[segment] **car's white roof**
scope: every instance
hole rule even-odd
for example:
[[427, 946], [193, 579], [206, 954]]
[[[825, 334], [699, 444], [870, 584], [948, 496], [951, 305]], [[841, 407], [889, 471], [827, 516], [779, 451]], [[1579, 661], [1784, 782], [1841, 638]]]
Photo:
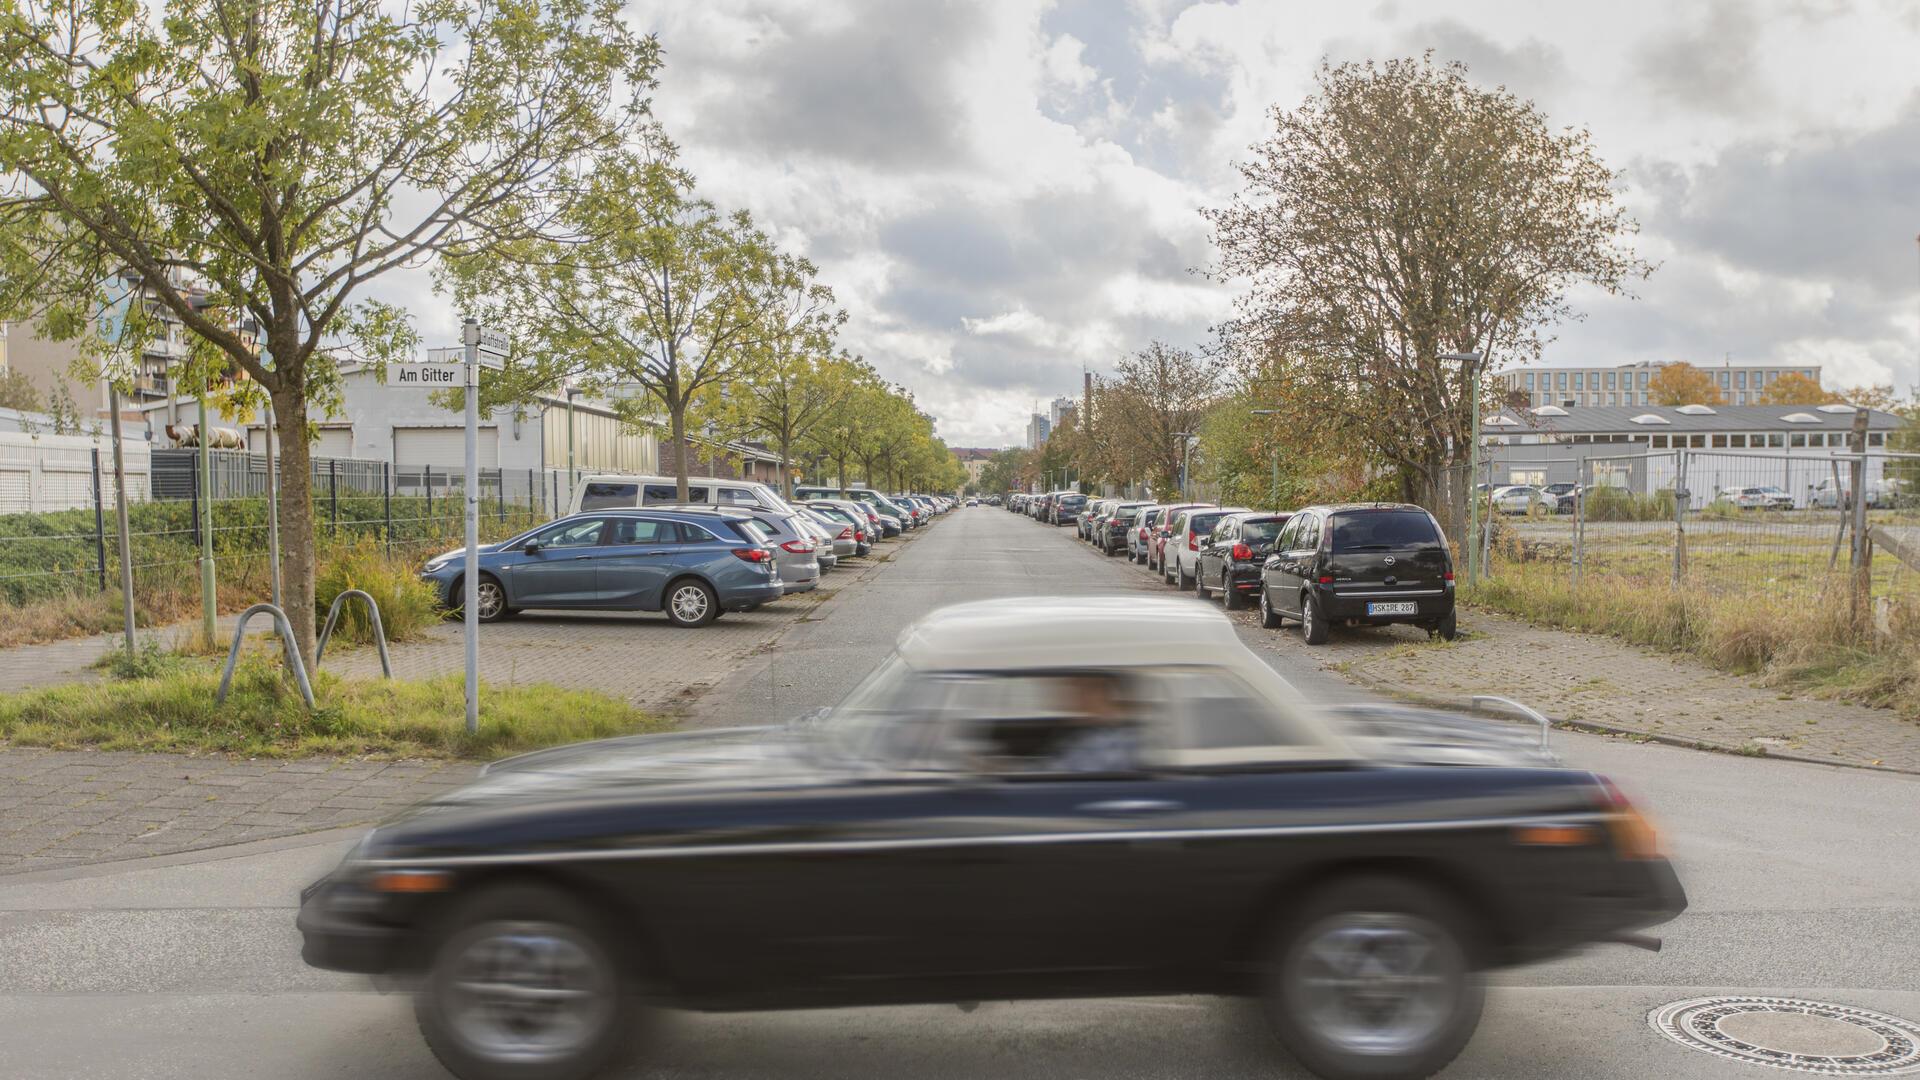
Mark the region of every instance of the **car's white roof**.
[[1091, 597], [1029, 597], [971, 602], [947, 607], [925, 616], [902, 633], [897, 644], [903, 659], [916, 668], [955, 670], [1100, 667], [1199, 662], [1220, 663], [1222, 649], [1244, 650], [1225, 614], [1195, 599], [1132, 595]]

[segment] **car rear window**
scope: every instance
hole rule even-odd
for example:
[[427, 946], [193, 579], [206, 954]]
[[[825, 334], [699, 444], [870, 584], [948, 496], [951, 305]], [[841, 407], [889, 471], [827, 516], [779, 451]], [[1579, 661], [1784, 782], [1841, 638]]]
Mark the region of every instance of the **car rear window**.
[[639, 483], [615, 483], [595, 482], [587, 484], [583, 494], [580, 510], [585, 511], [608, 508], [631, 508], [638, 505]]
[[1137, 520], [1143, 511], [1138, 507], [1122, 507], [1115, 512], [1115, 516], [1121, 520], [1131, 522]]
[[769, 543], [769, 537], [753, 521], [735, 520], [729, 520], [725, 523], [732, 529], [734, 533], [751, 544], [762, 545]]
[[1205, 533], [1210, 532], [1221, 517], [1226, 516], [1222, 513], [1214, 513], [1212, 514], [1196, 514], [1189, 518], [1185, 526], [1187, 531], [1197, 533]]
[[1274, 540], [1285, 523], [1282, 519], [1265, 520], [1244, 522], [1242, 528], [1242, 535], [1245, 540], [1264, 543]]
[[1086, 500], [1084, 496], [1065, 496], [1060, 499], [1060, 505], [1065, 506], [1080, 506], [1085, 504]]
[[1437, 545], [1440, 541], [1435, 525], [1426, 514], [1414, 511], [1384, 510], [1348, 512], [1336, 515], [1333, 520], [1333, 548], [1335, 552], [1366, 550], [1390, 550]]

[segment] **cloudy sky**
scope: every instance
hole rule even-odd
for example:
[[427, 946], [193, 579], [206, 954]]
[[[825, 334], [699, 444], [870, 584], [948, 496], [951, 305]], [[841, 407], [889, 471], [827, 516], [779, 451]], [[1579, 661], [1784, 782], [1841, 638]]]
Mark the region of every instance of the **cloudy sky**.
[[1625, 200], [1644, 228], [1639, 250], [1661, 266], [1633, 300], [1579, 297], [1588, 320], [1563, 328], [1548, 357], [1565, 365], [1659, 359], [1819, 362], [1833, 385], [1920, 379], [1920, 0], [1738, 0], [1587, 5], [1460, 2], [1189, 3], [1178, 0], [634, 0], [630, 17], [661, 39], [667, 60], [655, 107], [711, 199], [750, 210], [789, 247], [816, 260], [851, 316], [845, 342], [913, 391], [954, 445], [1014, 444], [1035, 402], [1077, 389], [1083, 365], [1098, 372], [1151, 337], [1197, 346], [1229, 307], [1232, 293], [1191, 273], [1211, 259], [1200, 207], [1221, 204], [1234, 188], [1233, 164], [1268, 127], [1267, 110], [1299, 103], [1319, 61], [1410, 56], [1429, 48], [1538, 103], [1555, 125], [1583, 125], [1626, 183]]

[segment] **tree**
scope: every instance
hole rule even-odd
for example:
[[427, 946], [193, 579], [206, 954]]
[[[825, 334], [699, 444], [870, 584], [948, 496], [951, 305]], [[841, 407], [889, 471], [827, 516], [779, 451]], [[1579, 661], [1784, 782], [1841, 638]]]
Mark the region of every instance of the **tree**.
[[1824, 389], [1817, 380], [1796, 372], [1786, 372], [1768, 383], [1757, 403], [1765, 405], [1816, 405], [1832, 403], [1840, 397]]
[[[470, 255], [538, 233], [575, 198], [574, 164], [622, 144], [646, 123], [657, 45], [630, 32], [616, 6], [577, 0], [502, 8], [484, 0], [398, 6], [363, 0], [301, 5], [267, 0], [0, 0], [0, 242], [0, 312], [14, 319], [37, 313], [51, 338], [82, 342], [91, 364], [124, 381], [127, 360], [154, 331], [153, 308], [164, 309], [247, 373], [272, 398], [283, 456], [279, 496], [286, 605], [303, 656], [312, 657], [315, 529], [310, 504], [309, 410], [336, 400], [341, 347], [377, 362], [410, 353], [415, 341], [401, 312], [365, 297], [368, 285], [389, 271], [444, 255]], [[118, 312], [111, 337], [95, 330], [106, 309]], [[258, 325], [258, 353], [235, 313]]]
[[832, 356], [833, 339], [846, 314], [834, 308], [832, 290], [813, 282], [814, 268], [802, 261], [772, 313], [761, 353], [746, 364], [740, 376], [729, 383], [711, 385], [701, 411], [731, 438], [764, 439], [770, 441], [783, 462], [782, 494], [791, 494], [791, 463], [799, 436], [831, 415], [852, 391], [859, 373], [850, 355]]
[[1024, 474], [1031, 452], [1020, 448], [1005, 448], [994, 453], [981, 471], [977, 486], [980, 491], [989, 494], [1005, 494], [1025, 487]]
[[23, 412], [40, 412], [44, 407], [44, 403], [36, 387], [24, 372], [7, 369], [0, 371], [0, 408], [11, 409]]
[[1663, 365], [1650, 378], [1647, 389], [1651, 401], [1656, 405], [1675, 406], [1690, 404], [1718, 404], [1724, 402], [1724, 397], [1716, 382], [1709, 374], [1683, 361]]
[[1896, 394], [1892, 384], [1863, 385], [1842, 389], [1832, 399], [1862, 408], [1886, 412], [1899, 412], [1904, 405]]
[[[694, 194], [692, 177], [673, 163], [671, 147], [653, 139], [644, 151], [606, 154], [585, 179], [583, 195], [558, 222], [557, 232], [445, 262], [445, 278], [465, 307], [507, 330], [515, 351], [529, 357], [514, 383], [521, 395], [577, 378], [588, 390], [615, 397], [625, 420], [638, 427], [664, 412], [675, 457], [677, 496], [688, 499], [687, 416], [708, 389], [729, 384], [766, 350], [780, 331], [775, 317], [784, 297], [806, 292], [811, 266], [778, 254], [745, 212], [726, 214]], [[619, 393], [630, 386], [644, 391], [638, 398]]]
[[[1342, 432], [1402, 472], [1408, 489], [1456, 525], [1464, 518], [1474, 369], [1442, 354], [1480, 353], [1480, 370], [1537, 359], [1548, 326], [1575, 315], [1565, 296], [1577, 284], [1614, 294], [1651, 270], [1626, 245], [1636, 226], [1615, 201], [1616, 175], [1600, 161], [1583, 129], [1553, 130], [1540, 110], [1502, 89], [1484, 90], [1470, 83], [1462, 64], [1438, 65], [1427, 58], [1321, 66], [1316, 92], [1295, 110], [1272, 112], [1273, 132], [1240, 167], [1243, 188], [1226, 207], [1205, 211], [1221, 258], [1215, 276], [1246, 282], [1235, 331], [1286, 364], [1286, 374]], [[1494, 380], [1483, 380], [1487, 407], [1498, 404]]]
[[797, 442], [801, 455], [832, 466], [833, 473], [815, 477], [819, 481], [832, 480], [834, 488], [846, 489], [849, 477], [849, 466], [860, 458], [867, 428], [886, 406], [890, 391], [863, 359], [855, 357], [845, 361], [847, 365], [845, 372], [849, 384], [838, 405], [829, 415], [799, 434]]
[[1107, 456], [1113, 467], [1131, 470], [1124, 482], [1146, 479], [1158, 493], [1178, 489], [1185, 457], [1183, 433], [1197, 434], [1200, 422], [1219, 397], [1226, 369], [1223, 365], [1204, 360], [1192, 352], [1155, 341], [1116, 364], [1117, 378], [1097, 395], [1099, 426], [1108, 441]]

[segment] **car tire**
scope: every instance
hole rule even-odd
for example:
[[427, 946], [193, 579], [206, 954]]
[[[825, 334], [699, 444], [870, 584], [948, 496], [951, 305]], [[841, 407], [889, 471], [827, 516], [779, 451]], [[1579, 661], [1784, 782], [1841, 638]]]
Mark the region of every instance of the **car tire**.
[[[1430, 1076], [1454, 1060], [1474, 1035], [1484, 1007], [1484, 986], [1474, 964], [1478, 946], [1473, 922], [1451, 896], [1414, 879], [1372, 875], [1338, 880], [1313, 894], [1276, 928], [1262, 957], [1262, 1005], [1275, 1036], [1310, 1072], [1330, 1080], [1380, 1080]], [[1396, 1009], [1381, 1009], [1383, 996], [1404, 996]]]
[[1184, 566], [1176, 560], [1174, 571], [1176, 579], [1176, 588], [1183, 591], [1192, 586], [1188, 576], [1185, 571]]
[[1210, 592], [1204, 581], [1204, 574], [1201, 567], [1197, 565], [1192, 577], [1193, 583], [1193, 590], [1197, 598], [1204, 600], [1210, 599]]
[[1449, 610], [1446, 615], [1435, 623], [1433, 629], [1434, 634], [1446, 641], [1452, 641], [1456, 639], [1458, 634], [1457, 623], [1457, 614], [1455, 610]]
[[712, 588], [697, 578], [681, 578], [669, 583], [664, 593], [663, 609], [671, 623], [678, 627], [695, 628], [709, 624], [717, 616], [718, 602]]
[[1327, 642], [1330, 629], [1317, 597], [1312, 591], [1303, 592], [1301, 629], [1304, 643], [1311, 646], [1321, 645]]
[[1244, 607], [1244, 600], [1234, 587], [1229, 574], [1223, 570], [1220, 588], [1223, 606], [1227, 611], [1238, 610]]
[[[504, 586], [493, 574], [481, 572], [477, 589], [479, 597], [478, 621], [484, 623], [498, 622], [517, 614], [518, 610], [507, 606]], [[449, 616], [458, 617], [464, 614], [464, 577], [456, 580], [449, 586], [449, 595], [453, 598], [448, 607]]]
[[1281, 629], [1284, 624], [1284, 619], [1278, 611], [1272, 606], [1270, 593], [1263, 582], [1260, 592], [1259, 602], [1260, 624], [1264, 629]]
[[[540, 885], [512, 884], [487, 889], [458, 904], [441, 922], [415, 1002], [416, 1022], [435, 1057], [460, 1080], [583, 1080], [604, 1068], [630, 1047], [633, 1019], [611, 935], [593, 910], [566, 892]], [[531, 998], [520, 990], [577, 990], [563, 1005]]]

